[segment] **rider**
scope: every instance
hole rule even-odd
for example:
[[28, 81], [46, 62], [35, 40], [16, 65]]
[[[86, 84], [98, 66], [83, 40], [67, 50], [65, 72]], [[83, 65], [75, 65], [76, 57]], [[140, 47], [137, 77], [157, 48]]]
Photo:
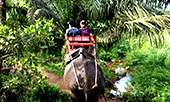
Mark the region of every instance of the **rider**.
[[66, 23], [70, 26], [69, 27], [66, 31], [65, 36], [74, 36], [81, 35], [81, 34], [78, 28], [75, 27], [76, 24], [74, 20], [70, 20], [70, 21]]
[[90, 28], [86, 26], [86, 24], [85, 20], [83, 20], [80, 22], [80, 26], [81, 28], [80, 29], [82, 36], [90, 36], [91, 31]]
[[[70, 21], [66, 23], [69, 25], [69, 28], [66, 30], [65, 37], [70, 36], [77, 36], [81, 35], [81, 34], [78, 28], [75, 27], [76, 24], [74, 20], [70, 20]], [[72, 43], [78, 43], [74, 41], [73, 41], [69, 41]], [[66, 44], [70, 43], [67, 41], [66, 40]], [[76, 45], [74, 48], [78, 48]], [[71, 50], [72, 48], [73, 47], [68, 48]]]

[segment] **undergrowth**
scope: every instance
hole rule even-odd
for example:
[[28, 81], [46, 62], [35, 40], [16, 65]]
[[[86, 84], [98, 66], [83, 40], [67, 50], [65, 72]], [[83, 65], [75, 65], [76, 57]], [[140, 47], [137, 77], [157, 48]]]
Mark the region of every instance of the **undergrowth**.
[[121, 40], [115, 43], [110, 47], [109, 48], [101, 47], [98, 48], [99, 51], [97, 53], [97, 57], [100, 59], [107, 61], [112, 61], [113, 62], [117, 60], [121, 59], [125, 57], [127, 52], [131, 49], [130, 48], [128, 40]]
[[169, 77], [170, 73], [170, 46], [169, 44], [165, 44], [161, 46], [156, 48], [157, 47], [150, 47], [147, 49], [135, 49], [129, 53], [127, 55], [125, 59], [126, 65], [126, 66], [130, 66], [134, 73], [132, 76], [131, 85], [129, 85], [130, 89], [129, 88], [130, 91], [124, 95], [124, 100], [131, 102], [142, 101], [140, 102], [145, 101], [149, 102], [154, 101], [164, 102], [170, 100], [170, 76]]
[[99, 60], [98, 64], [99, 64], [102, 69], [103, 73], [106, 78], [105, 85], [107, 88], [111, 88], [115, 85], [114, 84], [113, 80], [115, 80], [115, 76], [116, 77], [114, 73], [114, 71], [109, 70], [108, 67], [108, 63], [107, 62], [103, 60]]
[[36, 55], [29, 55], [25, 58], [19, 58], [12, 56], [14, 57], [8, 57], [4, 62], [4, 67], [3, 71], [0, 72], [0, 100], [3, 102], [67, 102], [69, 101], [69, 97], [67, 93], [61, 91], [58, 86], [52, 86], [47, 83], [48, 80], [46, 76], [41, 75], [41, 72], [37, 69], [35, 65], [37, 65], [38, 61], [35, 56]]

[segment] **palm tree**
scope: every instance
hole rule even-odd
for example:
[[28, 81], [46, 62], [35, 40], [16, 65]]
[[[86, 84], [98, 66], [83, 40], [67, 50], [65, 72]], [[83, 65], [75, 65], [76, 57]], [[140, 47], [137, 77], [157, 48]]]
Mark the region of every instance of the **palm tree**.
[[[143, 0], [91, 0], [91, 2], [87, 8], [88, 13], [90, 18], [96, 20], [100, 21], [101, 19], [106, 21], [108, 20], [111, 22], [108, 24], [108, 29], [102, 33], [98, 35], [98, 41], [101, 42], [110, 43], [116, 40], [115, 39], [115, 38], [119, 39], [124, 36], [125, 36], [130, 33], [131, 39], [131, 45], [133, 40], [134, 39], [132, 39], [135, 34], [140, 35], [138, 34], [143, 34], [144, 36], [148, 36], [150, 40], [150, 42], [154, 42], [156, 44], [161, 42], [164, 37], [161, 33], [160, 33], [162, 29], [169, 28], [170, 26], [169, 22], [170, 20], [170, 16], [163, 13], [156, 9], [151, 7], [151, 3], [152, 5], [157, 3], [157, 1], [153, 2], [155, 1], [146, 0], [146, 2], [143, 2]], [[170, 1], [167, 1], [166, 4], [167, 5]], [[144, 33], [139, 33], [139, 32], [143, 32]], [[165, 3], [165, 1], [163, 2], [161, 3]]]
[[161, 33], [162, 29], [168, 28], [170, 27], [169, 20], [170, 22], [170, 17], [157, 9], [155, 7], [159, 6], [161, 3], [166, 5], [168, 5], [170, 1], [168, 0], [152, 0], [154, 1], [146, 0], [145, 2], [142, 0], [45, 0], [25, 0], [25, 1], [30, 3], [30, 5], [27, 12], [27, 16], [33, 23], [37, 18], [44, 17], [50, 18], [48, 19], [54, 18], [54, 21], [59, 28], [64, 32], [66, 28], [66, 22], [71, 19], [73, 19], [78, 22], [82, 19], [88, 20], [95, 23], [101, 23], [101, 27], [96, 26], [96, 29], [103, 29], [103, 25], [106, 26], [105, 29], [100, 32], [96, 31], [97, 39], [100, 42], [111, 43], [123, 37], [131, 36], [131, 44], [133, 40], [134, 39], [132, 39], [134, 35], [144, 35], [146, 38], [149, 37], [151, 43], [154, 42], [155, 44], [160, 43], [163, 41], [164, 37]]

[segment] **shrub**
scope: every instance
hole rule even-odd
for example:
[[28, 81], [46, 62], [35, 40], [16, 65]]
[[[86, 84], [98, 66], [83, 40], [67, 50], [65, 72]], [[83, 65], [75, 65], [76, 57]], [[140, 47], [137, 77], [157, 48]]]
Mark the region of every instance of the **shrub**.
[[116, 54], [115, 56], [112, 52], [106, 51], [104, 49], [100, 49], [100, 50], [98, 54], [98, 58], [109, 61], [113, 59], [114, 58], [116, 58]]
[[125, 40], [121, 40], [115, 43], [109, 48], [104, 48], [106, 47], [101, 48], [101, 46], [99, 52], [97, 53], [97, 57], [104, 60], [111, 61], [116, 59], [117, 60], [125, 57], [126, 55], [126, 51], [127, 53], [130, 49], [130, 47], [128, 41], [128, 40], [123, 41]]
[[133, 50], [127, 54], [127, 55], [124, 60], [126, 66], [131, 66], [132, 67], [137, 65], [144, 64], [146, 61], [147, 56], [149, 55], [147, 51], [136, 49]]
[[68, 97], [67, 93], [60, 92], [62, 91], [58, 88], [58, 84], [57, 86], [52, 86], [45, 82], [41, 84], [37, 87], [37, 89], [33, 91], [33, 95], [32, 93], [31, 96], [34, 101], [45, 102], [69, 102], [69, 95]]
[[13, 101], [17, 101], [18, 98], [23, 96], [25, 95], [29, 95], [33, 89], [37, 87], [37, 85], [42, 83], [45, 79], [46, 80], [41, 74], [40, 76], [40, 72], [35, 68], [29, 67], [23, 67], [25, 68], [21, 68], [21, 70], [17, 69], [13, 69], [11, 70], [9, 75], [4, 75], [3, 73], [2, 79], [3, 83], [2, 81], [2, 87], [0, 91], [4, 94], [2, 94], [0, 95], [2, 99], [3, 101], [3, 99], [8, 102]]
[[37, 68], [33, 67], [32, 66], [35, 61], [33, 60], [35, 60], [34, 56], [31, 56], [27, 58], [23, 58], [11, 57], [7, 58], [6, 61], [7, 66], [5, 69], [12, 67], [10, 74], [6, 74], [6, 75], [2, 73], [0, 74], [1, 76], [0, 80], [1, 80], [0, 94], [0, 98], [2, 101], [9, 102], [14, 102], [19, 101], [23, 102], [27, 101], [40, 101], [42, 102], [44, 100], [52, 102], [61, 101], [66, 101], [66, 102], [70, 99], [69, 98], [66, 93], [61, 92], [61, 90], [57, 87], [59, 86], [51, 86], [47, 83], [47, 79], [45, 76], [41, 75], [40, 71], [37, 70]]
[[105, 86], [109, 88], [112, 88], [114, 84], [113, 80], [115, 80], [115, 76], [114, 71], [109, 70], [108, 67], [108, 63], [106, 61], [100, 60], [100, 62], [98, 63], [102, 69], [104, 76], [106, 77]]
[[63, 61], [61, 62], [55, 63], [51, 63], [47, 62], [47, 63], [44, 67], [45, 70], [49, 72], [52, 72], [58, 75], [63, 76], [64, 75], [65, 65], [65, 61]]

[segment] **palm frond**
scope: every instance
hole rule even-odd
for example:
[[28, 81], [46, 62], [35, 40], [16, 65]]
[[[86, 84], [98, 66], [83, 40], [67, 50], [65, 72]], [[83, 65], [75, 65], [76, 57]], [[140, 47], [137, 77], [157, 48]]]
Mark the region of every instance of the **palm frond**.
[[48, 19], [53, 19], [51, 18], [55, 19], [53, 20], [56, 25], [63, 31], [64, 31], [64, 27], [62, 23], [61, 22], [60, 18], [55, 14], [54, 10], [50, 9], [49, 7], [50, 3], [46, 1], [45, 3], [44, 0], [27, 0], [30, 4], [31, 5], [27, 13], [27, 16], [29, 20], [33, 23], [34, 23], [36, 19], [40, 18], [45, 17]]
[[[162, 29], [169, 29], [170, 27], [170, 16], [162, 13], [155, 12], [155, 9], [149, 8], [145, 7], [147, 6], [142, 6], [130, 1], [124, 5], [126, 6], [123, 11], [121, 9], [114, 13], [117, 14], [112, 16], [117, 19], [114, 25], [109, 26], [115, 28], [113, 29], [108, 29], [107, 34], [104, 33], [97, 37], [101, 40], [99, 40], [97, 41], [103, 42], [107, 42], [111, 43], [111, 41], [115, 41], [110, 39], [115, 39], [115, 37], [121, 36], [118, 38], [125, 36], [123, 35], [127, 36], [127, 34], [130, 34], [131, 40], [131, 44], [132, 46], [133, 36], [134, 34], [139, 35], [139, 34], [143, 34], [145, 36], [147, 34], [150, 39], [151, 43], [153, 42], [156, 44], [163, 42], [164, 36], [160, 33]], [[105, 35], [105, 37], [101, 36], [104, 35]], [[141, 32], [145, 32], [146, 33], [143, 33]], [[108, 31], [111, 30], [111, 32]], [[124, 33], [125, 32], [127, 33]]]

